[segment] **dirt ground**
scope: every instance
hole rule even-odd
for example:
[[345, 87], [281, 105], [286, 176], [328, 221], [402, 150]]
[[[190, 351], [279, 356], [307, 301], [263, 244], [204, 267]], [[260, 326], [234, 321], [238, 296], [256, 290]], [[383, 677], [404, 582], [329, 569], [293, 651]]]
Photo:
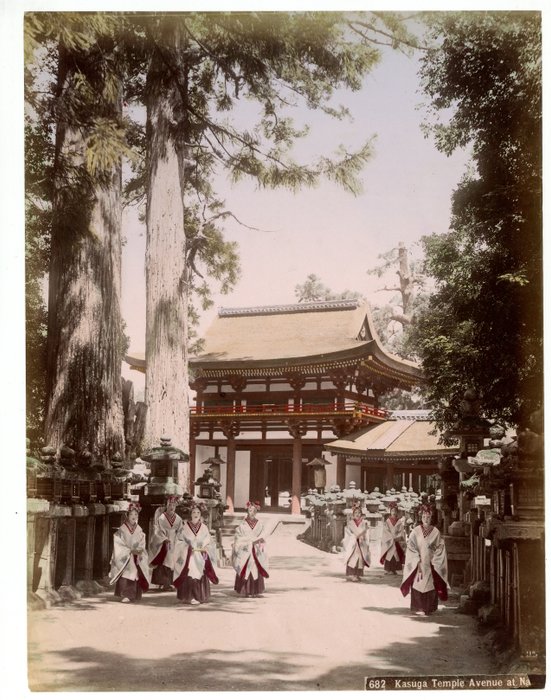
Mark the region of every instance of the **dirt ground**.
[[363, 690], [365, 676], [395, 675], [406, 676], [495, 674], [495, 661], [485, 649], [474, 618], [454, 612], [458, 602], [455, 595], [431, 617], [411, 616], [408, 599], [401, 597], [399, 576], [385, 575], [374, 551], [371, 567], [360, 584], [345, 581], [343, 562], [339, 555], [322, 552], [296, 539], [300, 525], [280, 525], [268, 542], [271, 567], [265, 595], [256, 599], [238, 598], [233, 591], [234, 570], [227, 568], [218, 569], [220, 584], [214, 587], [211, 603], [194, 607], [177, 605], [175, 593], [147, 593], [139, 604], [124, 605], [114, 600], [112, 591], [79, 600], [68, 606], [28, 613], [29, 684], [32, 691], [257, 691]]

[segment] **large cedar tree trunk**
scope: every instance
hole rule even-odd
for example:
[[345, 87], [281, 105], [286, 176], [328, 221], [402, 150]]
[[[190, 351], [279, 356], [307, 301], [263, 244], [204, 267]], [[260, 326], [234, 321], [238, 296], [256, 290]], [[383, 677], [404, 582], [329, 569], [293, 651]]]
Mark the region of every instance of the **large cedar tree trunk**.
[[[86, 143], [86, 128], [76, 126], [60, 118], [57, 125], [56, 144], [56, 185], [49, 280], [48, 331], [48, 397], [45, 436], [47, 443], [58, 448], [64, 443], [78, 452], [87, 448], [106, 463], [114, 453], [124, 454], [124, 440], [121, 386], [122, 330], [120, 305], [121, 267], [121, 169], [119, 164], [99, 183], [90, 177], [85, 166]], [[62, 50], [60, 55], [58, 96], [63, 102], [64, 92], [71, 90], [75, 65], [86, 71], [86, 56], [73, 54]], [[113, 110], [119, 109], [121, 105], [113, 104]]]
[[[186, 233], [184, 225], [184, 201], [183, 194], [184, 172], [184, 137], [177, 115], [182, 113], [182, 95], [175, 85], [173, 73], [166, 68], [167, 57], [156, 51], [151, 61], [147, 79], [147, 139], [148, 149], [146, 283], [146, 369], [145, 400], [147, 408], [145, 447], [158, 446], [161, 436], [171, 437], [173, 446], [189, 453], [188, 360], [188, 287], [186, 279]], [[187, 491], [190, 487], [188, 465], [180, 473], [180, 483]], [[166, 52], [176, 62], [175, 51]]]

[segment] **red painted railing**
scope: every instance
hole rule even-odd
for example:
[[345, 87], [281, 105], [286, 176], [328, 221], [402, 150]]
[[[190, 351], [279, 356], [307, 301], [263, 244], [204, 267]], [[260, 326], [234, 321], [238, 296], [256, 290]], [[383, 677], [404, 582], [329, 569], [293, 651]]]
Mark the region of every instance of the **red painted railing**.
[[356, 413], [360, 416], [371, 416], [383, 419], [388, 417], [388, 413], [385, 409], [381, 409], [359, 402], [345, 401], [344, 403], [314, 404], [304, 403], [296, 406], [292, 404], [270, 404], [222, 405], [194, 406], [190, 409], [192, 417], [202, 417], [206, 418], [210, 416], [229, 415], [256, 416], [261, 415], [309, 415], [352, 414]]

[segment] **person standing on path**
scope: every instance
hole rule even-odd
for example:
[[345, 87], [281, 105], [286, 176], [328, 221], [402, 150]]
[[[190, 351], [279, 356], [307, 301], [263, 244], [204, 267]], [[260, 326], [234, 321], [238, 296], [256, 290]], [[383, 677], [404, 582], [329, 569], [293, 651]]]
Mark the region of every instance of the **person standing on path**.
[[348, 581], [359, 582], [363, 574], [365, 566], [370, 567], [369, 532], [369, 526], [362, 513], [361, 507], [359, 503], [354, 503], [352, 507], [352, 516], [345, 526], [344, 537], [342, 542], [344, 559], [346, 563], [346, 578]]
[[264, 579], [269, 577], [268, 568], [268, 559], [265, 547], [264, 530], [261, 521], [256, 517], [260, 506], [258, 501], [253, 502], [249, 501], [247, 505], [247, 515], [236, 529], [232, 550], [232, 565], [236, 572], [234, 590], [240, 595], [247, 597], [260, 597], [265, 589]]
[[180, 496], [171, 495], [167, 497], [165, 506], [158, 508], [155, 514], [153, 532], [150, 538], [149, 549], [149, 558], [152, 569], [152, 583], [158, 586], [160, 590], [168, 591], [172, 589], [175, 559], [174, 555], [176, 538], [183, 525], [183, 520], [176, 512], [176, 507]]
[[432, 515], [432, 507], [424, 503], [419, 509], [422, 522], [413, 529], [408, 540], [405, 563], [401, 587], [401, 591], [404, 597], [411, 591], [411, 600], [410, 607], [412, 612], [429, 615], [437, 610], [439, 599], [443, 601], [447, 600], [449, 584], [447, 580], [448, 576], [447, 557], [444, 539], [438, 529], [431, 525]]
[[109, 577], [110, 584], [116, 583], [114, 596], [122, 598], [121, 603], [128, 603], [141, 600], [142, 592], [149, 590], [150, 580], [150, 573], [145, 534], [138, 523], [139, 513], [141, 506], [137, 503], [131, 501], [124, 522], [114, 535], [114, 547], [111, 559]]
[[177, 598], [183, 604], [197, 605], [210, 601], [210, 582], [217, 585], [219, 581], [212, 562], [216, 560], [216, 546], [210, 534], [209, 529], [202, 519], [202, 511], [200, 505], [196, 503], [191, 506], [190, 519], [185, 522], [177, 533], [174, 572], [174, 585], [177, 591]]
[[405, 549], [406, 545], [405, 526], [404, 517], [398, 518], [398, 507], [396, 502], [390, 502], [389, 507], [390, 513], [383, 525], [381, 540], [381, 557], [380, 562], [383, 566], [386, 574], [390, 573], [396, 575], [398, 571], [401, 571], [405, 560]]

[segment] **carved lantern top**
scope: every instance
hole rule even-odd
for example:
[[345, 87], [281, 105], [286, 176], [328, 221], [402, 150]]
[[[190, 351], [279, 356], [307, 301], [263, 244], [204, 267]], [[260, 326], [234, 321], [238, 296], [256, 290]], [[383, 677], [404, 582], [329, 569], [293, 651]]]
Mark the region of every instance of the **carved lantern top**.
[[141, 456], [142, 459], [147, 462], [156, 462], [189, 461], [189, 455], [178, 448], [171, 445], [171, 439], [167, 437], [161, 437], [161, 445], [152, 448]]

